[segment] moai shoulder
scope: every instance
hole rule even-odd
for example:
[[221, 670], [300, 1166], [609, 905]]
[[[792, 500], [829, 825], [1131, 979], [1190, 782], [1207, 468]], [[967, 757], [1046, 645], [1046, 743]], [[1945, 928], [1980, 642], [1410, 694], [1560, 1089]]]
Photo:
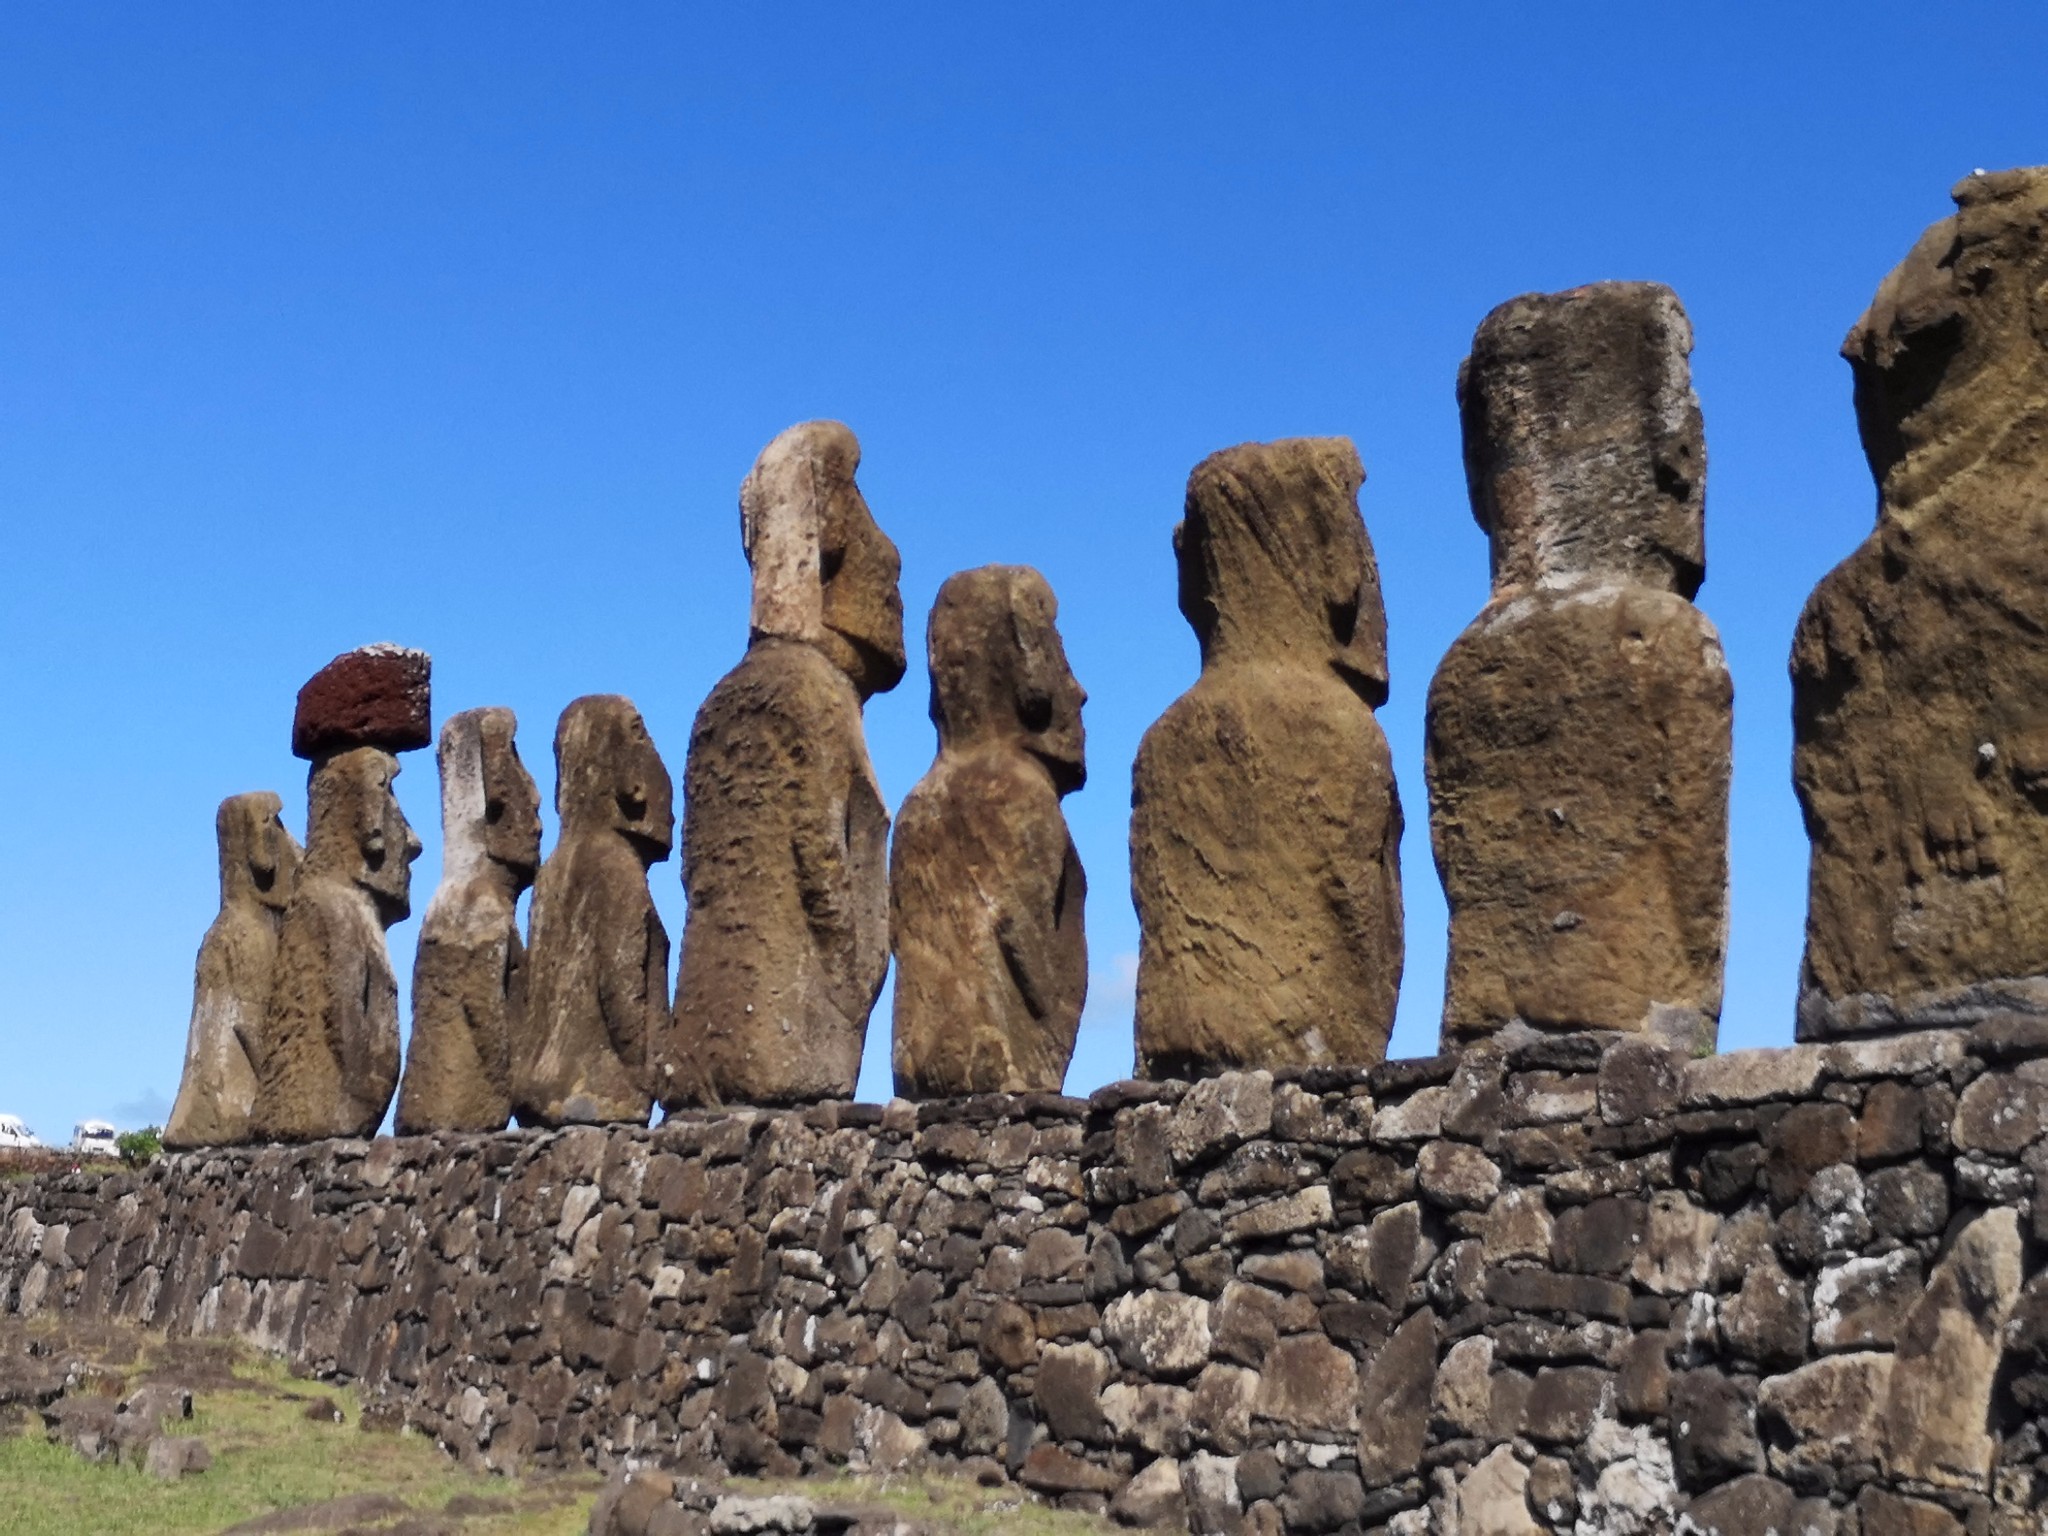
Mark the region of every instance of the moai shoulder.
[[869, 1021], [888, 963], [887, 813], [868, 755], [861, 715], [866, 698], [896, 686], [905, 666], [898, 552], [876, 524], [855, 481], [860, 449], [851, 431], [836, 422], [810, 422], [786, 430], [765, 449], [741, 489], [742, 534], [753, 577], [751, 636], [746, 658], [714, 688], [694, 722], [686, 768], [683, 880], [689, 904], [672, 1030], [662, 1058], [670, 1074], [662, 1102], [785, 1104], [852, 1095]]
[[535, 881], [525, 999], [512, 1042], [514, 1109], [522, 1124], [647, 1123], [655, 1095], [657, 1042], [667, 1014], [669, 939], [648, 887], [647, 870], [670, 856], [674, 836], [673, 783], [638, 711], [626, 697], [599, 695], [576, 699], [562, 714], [555, 737], [559, 839]]
[[1879, 492], [1878, 524], [1863, 544], [1815, 588], [1793, 643], [1794, 777], [1812, 843], [1800, 1030], [1803, 1038], [1970, 1021], [2001, 1010], [2048, 1014], [2048, 167], [1970, 176], [1952, 191], [1958, 212], [1930, 228], [1889, 277], [1845, 341], [1862, 443]]
[[176, 1102], [163, 1130], [164, 1145], [176, 1149], [233, 1145], [248, 1141], [257, 1085], [256, 1059], [274, 974], [281, 916], [297, 885], [302, 850], [281, 822], [281, 797], [266, 791], [233, 796], [221, 802], [216, 818], [221, 900], [219, 912], [203, 939], [196, 961], [194, 995], [183, 1074]]
[[907, 798], [897, 820], [891, 859], [892, 926], [896, 959], [893, 1054], [896, 1092], [919, 1099], [994, 1092], [1059, 1092], [1066, 1075], [1086, 994], [1085, 878], [1059, 802], [1084, 782], [1083, 692], [1070, 670], [1056, 625], [1057, 604], [1043, 576], [1028, 567], [990, 566], [952, 576], [940, 589], [927, 630], [938, 758]]
[[1607, 283], [1510, 300], [1482, 321], [1458, 381], [1473, 514], [1491, 541], [1492, 598], [1445, 655], [1428, 695], [1426, 760], [1433, 848], [1451, 912], [1443, 1038], [1447, 1049], [1520, 1030], [1647, 1032], [1690, 1049], [1712, 1048], [1720, 1008], [1727, 913], [1727, 831], [1733, 689], [1714, 627], [1690, 602], [1704, 575], [1705, 438], [1688, 368], [1692, 331], [1676, 296], [1656, 283]]
[[1388, 697], [1385, 622], [1375, 558], [1356, 501], [1365, 474], [1348, 439], [1300, 439], [1232, 448], [1208, 458], [1190, 475], [1184, 520], [1175, 533], [1181, 608], [1201, 642], [1202, 676], [1146, 733], [1134, 768], [1131, 859], [1141, 936], [1137, 997], [1137, 1065], [1144, 1076], [1190, 1076], [1242, 1067], [1369, 1064], [1383, 1058], [1403, 964], [1398, 852], [1401, 818], [1388, 745], [1372, 711]]
[[525, 954], [517, 919], [517, 899], [535, 880], [540, 861], [541, 826], [538, 789], [516, 750], [516, 718], [509, 708], [482, 708], [456, 714], [444, 724], [439, 741], [443, 842], [442, 878], [423, 919], [412, 978], [413, 1021], [395, 1118], [398, 1134], [497, 1131], [506, 1125], [512, 1106], [510, 1050], [525, 992]]

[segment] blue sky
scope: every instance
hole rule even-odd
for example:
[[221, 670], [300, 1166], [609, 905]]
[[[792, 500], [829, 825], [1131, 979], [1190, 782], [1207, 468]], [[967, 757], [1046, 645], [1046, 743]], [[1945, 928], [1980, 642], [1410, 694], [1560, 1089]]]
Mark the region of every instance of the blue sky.
[[[914, 672], [867, 711], [875, 762], [893, 806], [930, 763], [922, 619], [946, 574], [988, 561], [1031, 562], [1050, 577], [1088, 708], [1092, 780], [1068, 811], [1090, 877], [1094, 996], [1069, 1087], [1082, 1091], [1129, 1071], [1132, 918], [1124, 856], [1130, 762], [1141, 732], [1195, 675], [1195, 642], [1176, 612], [1169, 537], [1192, 464], [1241, 440], [1340, 432], [1358, 442], [1389, 612], [1394, 696], [1382, 711], [1409, 816], [1403, 854], [1409, 941], [1396, 1054], [1433, 1050], [1442, 983], [1444, 909], [1427, 848], [1420, 723], [1431, 669], [1486, 596], [1486, 550], [1465, 503], [1452, 380], [1479, 318], [1510, 295], [1617, 277], [1668, 281], [1691, 311], [1709, 447], [1707, 612], [1722, 629], [1737, 686], [1733, 918], [1723, 1045], [1788, 1042], [1804, 905], [1805, 842], [1789, 783], [1787, 644], [1803, 596], [1867, 532], [1874, 510], [1837, 345], [1874, 290], [1968, 171], [2048, 160], [2048, 9], [2035, 4], [1248, 6], [92, 5], [0, 10], [0, 498], [7, 539], [0, 610], [0, 794], [14, 807], [0, 910], [0, 1103], [51, 1137], [85, 1114], [158, 1119], [177, 1085], [196, 945], [216, 906], [212, 808], [226, 793], [275, 787], [303, 824], [303, 768], [287, 751], [294, 691], [331, 654], [379, 638], [432, 651], [438, 715], [489, 702], [518, 710], [524, 753], [549, 792], [554, 718], [579, 693], [631, 694], [678, 777], [692, 713], [744, 646], [747, 586], [734, 505], [754, 453], [790, 422], [835, 415], [861, 435], [867, 498], [902, 550]], [[438, 877], [437, 795], [427, 752], [408, 757], [400, 795], [429, 847], [414, 876], [418, 911]], [[887, 1092], [887, 998], [871, 1031], [864, 1093]], [[674, 933], [683, 907], [672, 862], [652, 882]], [[391, 934], [404, 977], [418, 920]]]

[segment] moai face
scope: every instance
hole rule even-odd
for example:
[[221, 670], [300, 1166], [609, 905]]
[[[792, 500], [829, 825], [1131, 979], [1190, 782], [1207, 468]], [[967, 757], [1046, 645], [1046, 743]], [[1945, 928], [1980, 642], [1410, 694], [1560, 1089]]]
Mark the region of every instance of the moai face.
[[1332, 438], [1245, 444], [1210, 456], [1191, 475], [1184, 519], [1173, 535], [1180, 579], [1179, 606], [1200, 640], [1205, 668], [1218, 661], [1320, 659], [1374, 707], [1386, 701], [1388, 686], [1385, 620], [1376, 561], [1356, 501], [1366, 475], [1350, 441]]
[[444, 723], [437, 751], [442, 791], [444, 870], [447, 878], [469, 881], [490, 867], [501, 869], [514, 894], [531, 885], [539, 866], [541, 833], [538, 790], [518, 754], [515, 740], [516, 718], [510, 709], [486, 708], [462, 712]]
[[1674, 293], [1658, 283], [1601, 283], [1559, 293], [1523, 295], [1498, 307], [1481, 323], [1458, 378], [1468, 484], [1474, 515], [1491, 540], [1495, 592], [1552, 581], [1598, 576], [1693, 596], [1703, 579], [1705, 451], [1702, 420], [1689, 378], [1690, 324]]
[[405, 919], [410, 913], [410, 868], [423, 846], [406, 820], [391, 788], [401, 769], [395, 757], [374, 747], [362, 747], [340, 752], [316, 764], [310, 776], [307, 866], [325, 875], [351, 881], [369, 894], [385, 927]]
[[1854, 375], [1856, 411], [1864, 448], [1889, 510], [1901, 511], [1980, 459], [2005, 436], [2024, 404], [2037, 398], [2048, 342], [2048, 171], [2030, 169], [1970, 177], [1953, 190], [1959, 212], [1929, 228], [1901, 265], [1886, 277], [1868, 311], [1851, 330], [1842, 349]]
[[295, 889], [302, 853], [281, 820], [282, 800], [277, 794], [266, 791], [234, 796], [222, 802], [216, 817], [223, 905], [245, 892], [268, 909], [282, 913]]
[[1057, 603], [1044, 577], [1029, 567], [991, 566], [954, 575], [941, 588], [928, 625], [928, 649], [932, 680], [931, 714], [945, 748], [968, 747], [986, 741], [1011, 743], [1043, 762], [1062, 796], [1085, 783], [1085, 739], [1081, 712], [1087, 696], [1071, 672], [1056, 625]]
[[755, 636], [793, 639], [817, 646], [848, 676], [863, 699], [895, 687], [906, 669], [899, 552], [876, 524], [855, 481], [860, 446], [851, 431], [837, 422], [808, 422], [784, 431], [765, 449], [741, 487], [742, 537], [754, 576], [752, 627]]
[[627, 839], [647, 865], [665, 860], [672, 850], [674, 827], [672, 782], [637, 709], [624, 697], [599, 695], [577, 699], [563, 713], [556, 732], [557, 802], [564, 838], [609, 830]]

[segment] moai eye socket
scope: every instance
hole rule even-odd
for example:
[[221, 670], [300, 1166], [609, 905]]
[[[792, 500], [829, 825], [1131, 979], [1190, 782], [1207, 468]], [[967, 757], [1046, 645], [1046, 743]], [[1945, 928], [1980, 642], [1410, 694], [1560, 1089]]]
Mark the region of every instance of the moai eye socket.
[[620, 790], [616, 796], [617, 803], [623, 815], [630, 821], [639, 821], [646, 815], [647, 803], [645, 792], [641, 786], [635, 785]]
[[1326, 609], [1331, 632], [1336, 644], [1341, 648], [1350, 646], [1355, 636], [1360, 604], [1359, 597], [1355, 594], [1348, 598], [1326, 602]]
[[485, 810], [485, 818], [488, 824], [495, 824], [502, 820], [505, 809], [503, 801], [494, 797], [487, 799]]
[[820, 583], [829, 583], [837, 576], [843, 565], [846, 553], [844, 547], [820, 550]]
[[1025, 693], [1019, 700], [1018, 710], [1020, 722], [1027, 731], [1042, 732], [1049, 728], [1052, 722], [1052, 701], [1047, 694], [1035, 689]]

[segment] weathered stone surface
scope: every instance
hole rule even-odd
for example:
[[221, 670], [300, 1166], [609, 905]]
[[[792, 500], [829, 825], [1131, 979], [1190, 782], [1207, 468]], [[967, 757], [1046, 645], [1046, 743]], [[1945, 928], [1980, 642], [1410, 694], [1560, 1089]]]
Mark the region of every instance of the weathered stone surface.
[[1859, 1536], [1961, 1536], [1965, 1528], [1961, 1521], [1941, 1506], [1922, 1499], [1905, 1497], [1871, 1485], [1862, 1491], [1856, 1502]]
[[1365, 474], [1349, 441], [1304, 439], [1232, 448], [1208, 458], [1190, 475], [1184, 520], [1175, 533], [1182, 609], [1201, 641], [1202, 677], [1145, 733], [1133, 774], [1132, 885], [1142, 930], [1136, 1002], [1138, 1070], [1149, 1077], [1197, 1076], [1232, 1067], [1374, 1063], [1384, 1056], [1403, 960], [1397, 852], [1401, 821], [1389, 749], [1372, 710], [1387, 697], [1385, 623], [1376, 564], [1355, 500]]
[[281, 917], [295, 891], [303, 852], [281, 822], [281, 798], [270, 792], [253, 792], [224, 799], [215, 815], [222, 905], [202, 941], [195, 967], [194, 997], [183, 1072], [177, 1098], [161, 1135], [165, 1146], [174, 1149], [238, 1144], [247, 1140], [257, 1087], [256, 1061], [274, 974]]
[[373, 747], [393, 754], [427, 746], [431, 740], [431, 662], [427, 653], [381, 642], [339, 655], [309, 679], [297, 696], [291, 746], [295, 756], [315, 762], [333, 753], [359, 747]]
[[1461, 1143], [1439, 1140], [1424, 1145], [1417, 1157], [1417, 1177], [1422, 1192], [1432, 1203], [1454, 1209], [1474, 1210], [1487, 1208], [1500, 1190], [1501, 1178], [1499, 1168], [1479, 1150]]
[[1762, 1257], [1746, 1271], [1738, 1293], [1722, 1305], [1721, 1326], [1728, 1348], [1736, 1355], [1770, 1368], [1786, 1368], [1807, 1358], [1810, 1315], [1805, 1286], [1791, 1278], [1773, 1258]]
[[1193, 1394], [1185, 1387], [1156, 1383], [1138, 1385], [1118, 1381], [1103, 1392], [1101, 1406], [1104, 1419], [1115, 1442], [1157, 1455], [1179, 1455], [1189, 1448]]
[[1047, 1347], [1039, 1361], [1034, 1398], [1040, 1417], [1056, 1440], [1098, 1442], [1105, 1430], [1100, 1396], [1112, 1372], [1112, 1362], [1104, 1352], [1088, 1344]]
[[667, 1107], [702, 1102], [777, 1104], [852, 1096], [869, 1016], [886, 974], [889, 952], [888, 817], [866, 748], [861, 706], [900, 681], [905, 664], [898, 552], [876, 524], [854, 480], [860, 452], [852, 433], [837, 422], [809, 422], [786, 430], [766, 447], [741, 489], [743, 537], [753, 574], [753, 616], [748, 654], [714, 689], [695, 719], [686, 766], [683, 880], [689, 903], [668, 1063], [702, 1062], [704, 1070], [666, 1083], [660, 1096]]
[[558, 723], [554, 742], [560, 834], [534, 885], [525, 1003], [511, 1045], [514, 1109], [522, 1124], [646, 1123], [659, 1081], [664, 1089], [695, 1073], [694, 1061], [655, 1054], [666, 1012], [668, 937], [648, 889], [647, 870], [669, 856], [674, 835], [673, 784], [637, 709], [621, 695], [592, 695], [571, 702]]
[[410, 866], [422, 849], [391, 790], [398, 762], [383, 750], [365, 746], [343, 750], [316, 762], [309, 776], [308, 840], [297, 886], [281, 922], [273, 981], [256, 1058], [258, 1085], [250, 1122], [253, 1136], [268, 1141], [309, 1141], [327, 1137], [374, 1135], [399, 1083], [400, 1055], [396, 989], [384, 930], [410, 913]]
[[1482, 321], [1458, 380], [1472, 510], [1492, 542], [1493, 598], [1446, 654], [1429, 691], [1426, 756], [1433, 847], [1452, 913], [1443, 1033], [1447, 1047], [1519, 1024], [1549, 1030], [1602, 1029], [1653, 1034], [1690, 1047], [1712, 1042], [1720, 1008], [1725, 929], [1732, 687], [1715, 628], [1689, 601], [1704, 576], [1704, 437], [1688, 371], [1692, 329], [1674, 294], [1655, 283], [1608, 283], [1509, 301]]
[[1732, 1108], [1771, 1100], [1796, 1098], [1811, 1093], [1827, 1060], [1820, 1048], [1803, 1047], [1744, 1050], [1687, 1061], [1683, 1074], [1681, 1102], [1686, 1108]]
[[1104, 1335], [1128, 1368], [1161, 1376], [1178, 1378], [1194, 1374], [1209, 1358], [1211, 1340], [1209, 1303], [1198, 1297], [1167, 1291], [1152, 1291], [1120, 1297], [1103, 1312]]
[[1314, 1439], [1337, 1435], [1348, 1436], [1357, 1426], [1359, 1411], [1359, 1378], [1352, 1356], [1317, 1333], [1293, 1335], [1278, 1341], [1260, 1367], [1260, 1388], [1253, 1408], [1257, 1416], [1273, 1422], [1286, 1438]]
[[443, 725], [439, 747], [443, 835], [442, 878], [422, 922], [412, 981], [413, 1022], [394, 1123], [399, 1135], [446, 1131], [495, 1131], [504, 1127], [512, 1111], [511, 1049], [526, 998], [525, 953], [516, 913], [519, 895], [533, 884], [540, 865], [541, 824], [538, 790], [516, 751], [516, 718], [510, 709], [488, 708], [457, 713]]
[[1548, 1528], [1538, 1524], [1529, 1511], [1530, 1471], [1516, 1459], [1511, 1446], [1500, 1445], [1482, 1459], [1456, 1485], [1452, 1496], [1454, 1503], [1443, 1526], [1445, 1530], [1495, 1536], [1544, 1536]]
[[1665, 1295], [1680, 1295], [1702, 1289], [1708, 1276], [1713, 1245], [1721, 1223], [1713, 1212], [1702, 1210], [1676, 1191], [1663, 1191], [1653, 1196], [1648, 1205], [1643, 1241], [1630, 1263], [1629, 1276], [1639, 1285], [1652, 1292]]
[[1139, 1528], [1153, 1528], [1184, 1532], [1188, 1529], [1188, 1506], [1182, 1483], [1182, 1463], [1171, 1457], [1159, 1457], [1142, 1469], [1111, 1501], [1110, 1514], [1118, 1524]]
[[1358, 1447], [1359, 1472], [1369, 1487], [1379, 1488], [1417, 1471], [1425, 1445], [1437, 1359], [1437, 1315], [1425, 1308], [1409, 1316], [1372, 1357], [1363, 1375], [1360, 1400], [1362, 1409]]
[[1738, 1385], [1717, 1369], [1699, 1369], [1675, 1373], [1671, 1379], [1669, 1408], [1674, 1466], [1681, 1487], [1699, 1489], [1754, 1470], [1761, 1457], [1751, 1402]]
[[1247, 1141], [1265, 1136], [1272, 1129], [1274, 1097], [1272, 1074], [1264, 1071], [1227, 1072], [1193, 1084], [1174, 1110], [1166, 1128], [1167, 1147], [1177, 1165], [1195, 1163], [1235, 1149]]
[[1987, 1486], [1996, 1449], [1989, 1424], [1992, 1391], [2002, 1353], [2004, 1328], [2019, 1297], [2022, 1278], [2022, 1242], [2014, 1210], [1987, 1211], [1962, 1229], [1934, 1271], [1924, 1294], [1907, 1314], [1896, 1347], [1898, 1368], [1891, 1375], [1882, 1417], [1888, 1465], [1893, 1474], [1940, 1486], [1982, 1491]]
[[1801, 1499], [1790, 1487], [1766, 1475], [1753, 1473], [1732, 1480], [1694, 1499], [1685, 1510], [1696, 1536], [1764, 1536], [1775, 1531], [1780, 1536], [1826, 1536], [1835, 1529], [1835, 1519], [1825, 1499]]
[[1085, 877], [1059, 802], [1085, 781], [1081, 708], [1086, 696], [1070, 672], [1055, 621], [1057, 605], [1044, 577], [1028, 567], [990, 566], [949, 577], [933, 606], [927, 634], [939, 752], [936, 763], [901, 805], [891, 853], [892, 928], [896, 965], [893, 1044], [896, 1092], [914, 1098], [994, 1092], [1057, 1092], [1064, 1080], [1086, 994]]
[[1816, 1280], [1813, 1298], [1813, 1342], [1820, 1350], [1857, 1349], [1893, 1346], [1905, 1314], [1920, 1299], [1922, 1271], [1919, 1255], [1910, 1249], [1898, 1249], [1879, 1256], [1854, 1259], [1823, 1271]]
[[1880, 493], [1878, 527], [1810, 596], [1793, 642], [1795, 781], [1813, 844], [1800, 1031], [1805, 1038], [1906, 1024], [1968, 1023], [1997, 1011], [2048, 1012], [2048, 903], [2039, 896], [2048, 872], [2048, 645], [2035, 618], [2048, 577], [2048, 544], [2040, 538], [2039, 507], [2048, 487], [2048, 436], [2041, 431], [2043, 380], [2048, 374], [2037, 292], [2048, 269], [2048, 170], [1973, 175], [1954, 188], [1957, 214], [1933, 226], [1885, 281], [1842, 347], [1854, 375], [1858, 427]]
[[2048, 1083], [2017, 1076], [1987, 1075], [1973, 1081], [1959, 1099], [1951, 1133], [1957, 1148], [2010, 1156], [2023, 1150], [2048, 1132]]
[[1758, 1420], [1775, 1443], [1790, 1446], [1773, 1457], [1772, 1470], [1781, 1473], [1810, 1466], [1843, 1466], [1871, 1459], [1879, 1445], [1883, 1419], [1894, 1376], [1894, 1357], [1886, 1352], [1854, 1352], [1824, 1357], [1786, 1374], [1767, 1378], [1759, 1384], [1756, 1401]]

